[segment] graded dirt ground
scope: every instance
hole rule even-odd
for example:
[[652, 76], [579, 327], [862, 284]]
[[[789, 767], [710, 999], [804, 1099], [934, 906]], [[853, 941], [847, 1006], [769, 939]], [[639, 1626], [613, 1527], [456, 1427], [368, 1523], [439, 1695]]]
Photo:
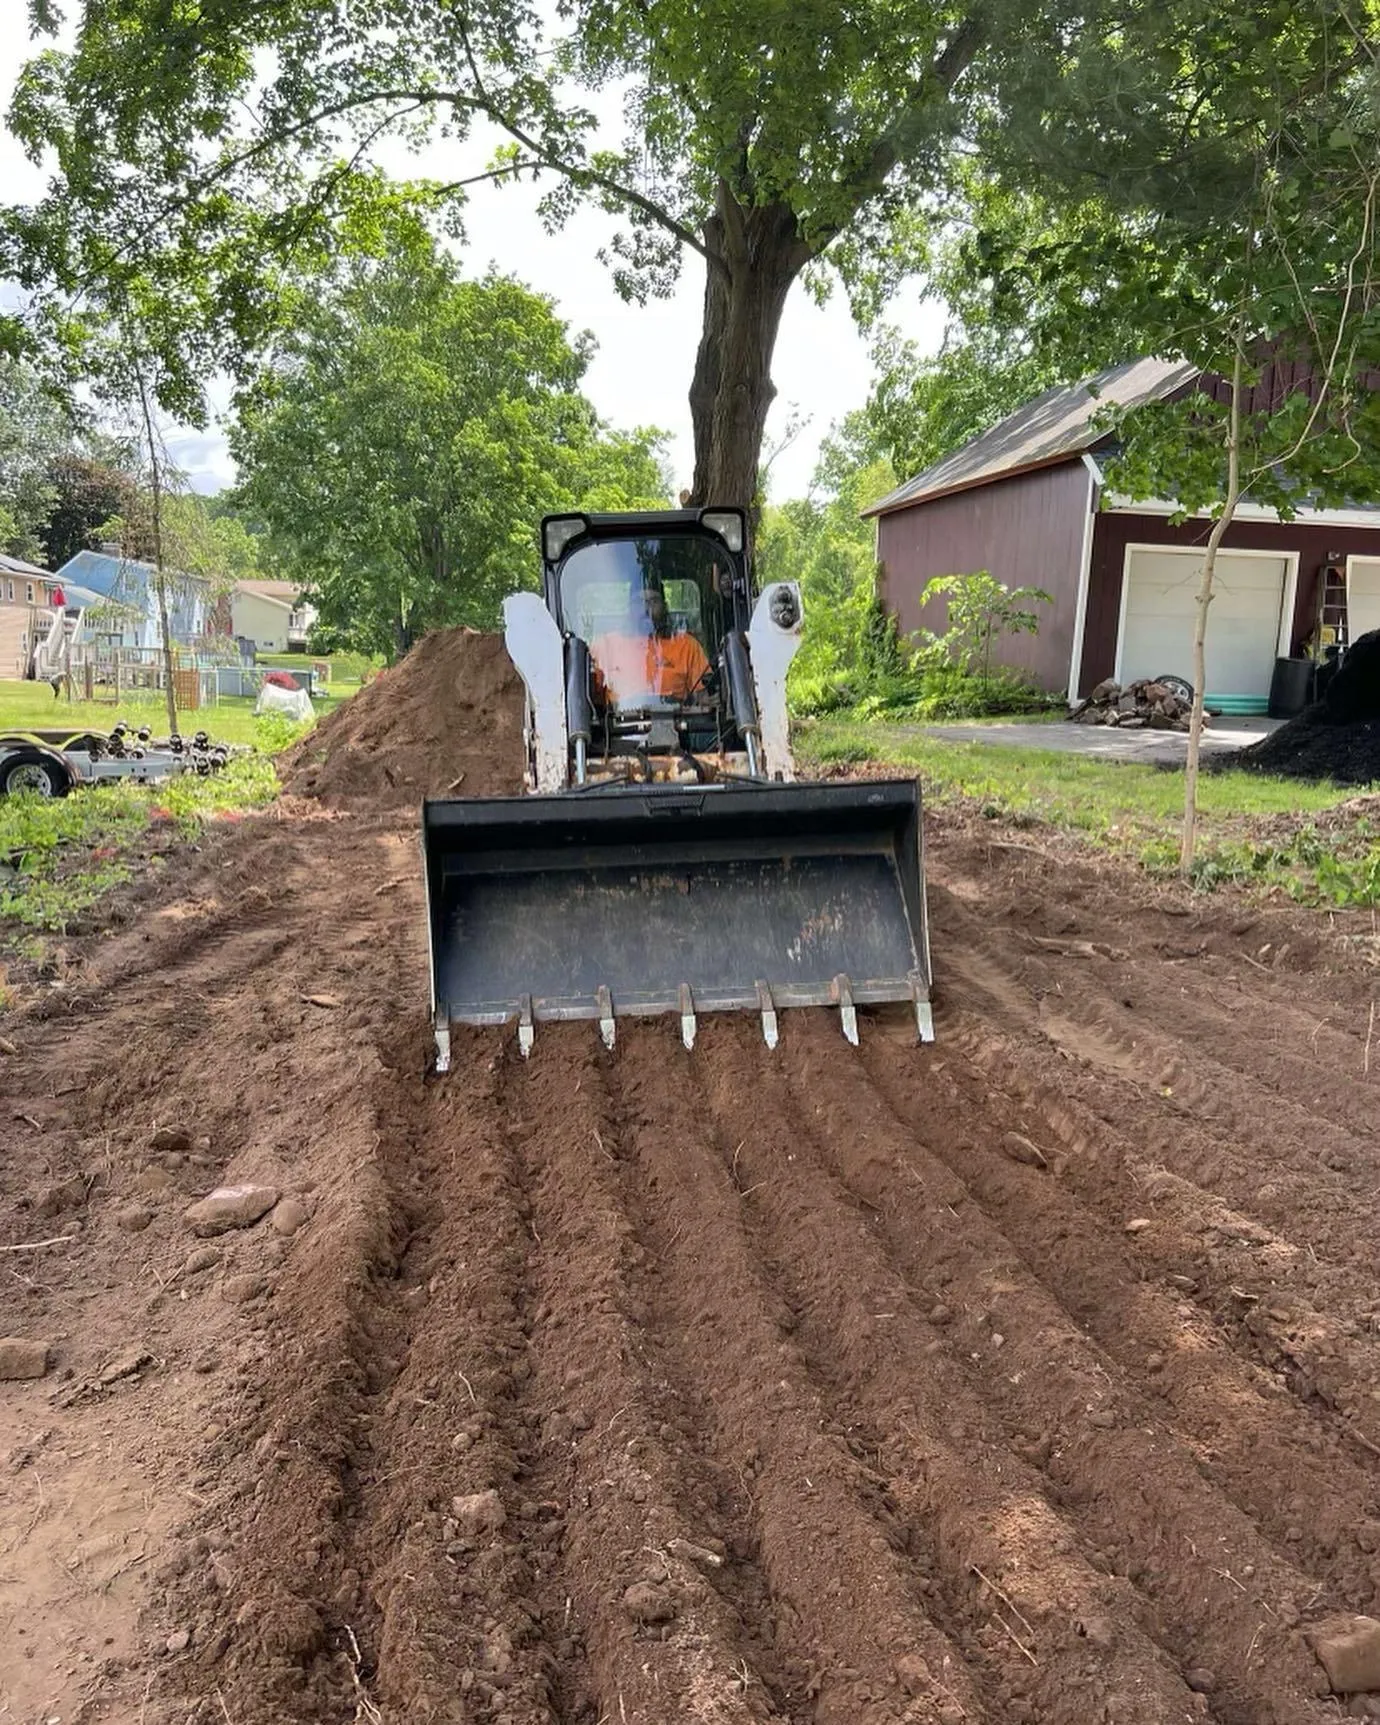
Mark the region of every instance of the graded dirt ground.
[[[928, 828], [938, 1042], [917, 1049], [903, 1015], [865, 1014], [857, 1051], [828, 1012], [787, 1014], [773, 1053], [750, 1018], [703, 1019], [693, 1055], [670, 1023], [623, 1023], [611, 1054], [590, 1026], [541, 1027], [530, 1061], [499, 1031], [458, 1036], [452, 1076], [428, 1078], [425, 921], [414, 819], [292, 797], [183, 858], [132, 923], [70, 952], [68, 969], [6, 1021], [0, 1076], [0, 1246], [0, 1330], [52, 1344], [48, 1377], [0, 1387], [0, 1719], [162, 1725], [293, 1725], [330, 1721], [479, 1725], [788, 1721], [792, 1725], [1322, 1725], [1344, 1714], [1306, 1640], [1311, 1624], [1380, 1606], [1380, 1154], [1375, 1139], [1377, 942], [1371, 922], [1184, 896], [1043, 836], [943, 813]], [[254, 1181], [277, 1188], [285, 1203], [255, 1226], [200, 1240], [183, 1210], [214, 1186]]]

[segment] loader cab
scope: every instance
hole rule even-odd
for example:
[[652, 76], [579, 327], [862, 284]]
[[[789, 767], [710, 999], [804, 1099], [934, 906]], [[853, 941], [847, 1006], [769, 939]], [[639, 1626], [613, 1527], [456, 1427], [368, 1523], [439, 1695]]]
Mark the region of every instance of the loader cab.
[[751, 605], [743, 514], [735, 510], [687, 510], [611, 516], [575, 515], [546, 518], [542, 531], [546, 603], [568, 644], [581, 644], [588, 656], [588, 685], [594, 713], [594, 753], [720, 749], [731, 744], [733, 727], [722, 683], [721, 664], [728, 636], [748, 626]]

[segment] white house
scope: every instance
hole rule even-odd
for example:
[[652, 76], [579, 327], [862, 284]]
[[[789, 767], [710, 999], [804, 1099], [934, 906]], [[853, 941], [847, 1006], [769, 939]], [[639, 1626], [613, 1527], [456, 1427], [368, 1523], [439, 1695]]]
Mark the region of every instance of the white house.
[[308, 638], [317, 616], [315, 609], [301, 600], [299, 588], [294, 583], [267, 579], [246, 579], [235, 583], [230, 596], [231, 633], [235, 638], [250, 641], [259, 652], [306, 652]]

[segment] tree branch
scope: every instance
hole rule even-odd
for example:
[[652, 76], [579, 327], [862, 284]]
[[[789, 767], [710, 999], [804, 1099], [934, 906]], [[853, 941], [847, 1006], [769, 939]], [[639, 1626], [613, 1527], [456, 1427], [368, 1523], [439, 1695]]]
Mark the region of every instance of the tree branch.
[[[1370, 241], [1373, 250], [1372, 231], [1377, 191], [1377, 176], [1372, 174], [1368, 181], [1363, 211], [1362, 232], [1356, 248], [1348, 262], [1346, 284], [1339, 313], [1335, 338], [1324, 368], [1320, 385], [1306, 422], [1292, 446], [1278, 461], [1286, 464], [1298, 454], [1311, 435], [1335, 378], [1344, 341], [1347, 335], [1353, 300], [1357, 290], [1356, 273]], [[1311, 317], [1287, 248], [1276, 234], [1279, 246], [1303, 309], [1303, 314], [1313, 330], [1316, 343], [1316, 325]], [[1263, 465], [1253, 470], [1246, 483], [1265, 470]]]
[[477, 97], [461, 99], [483, 112], [540, 161], [581, 188], [594, 187], [639, 210], [704, 259], [709, 267], [724, 270], [723, 262], [712, 253], [700, 237], [653, 200], [597, 170], [567, 162], [535, 138], [489, 96], [466, 30], [461, 24], [460, 34]]
[[547, 164], [535, 160], [516, 162], [453, 181], [438, 183], [432, 189], [439, 193], [448, 193], [481, 183], [500, 180], [528, 169], [538, 170]]
[[970, 65], [986, 39], [987, 23], [980, 11], [975, 10], [966, 17], [929, 68], [900, 101], [892, 121], [879, 136], [863, 168], [846, 183], [847, 205], [839, 220], [820, 231], [814, 241], [816, 257], [842, 232], [867, 197], [879, 191], [892, 171], [904, 161], [909, 142], [916, 132], [915, 114], [927, 107], [927, 98], [936, 93], [947, 94]]

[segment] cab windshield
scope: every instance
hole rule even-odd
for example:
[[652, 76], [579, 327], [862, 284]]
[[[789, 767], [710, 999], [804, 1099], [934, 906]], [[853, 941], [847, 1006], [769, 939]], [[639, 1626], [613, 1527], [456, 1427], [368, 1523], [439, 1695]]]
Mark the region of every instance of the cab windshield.
[[696, 533], [610, 540], [578, 547], [566, 558], [560, 572], [561, 619], [565, 629], [585, 641], [591, 650], [596, 696], [616, 711], [707, 704], [710, 670], [719, 649], [722, 626], [722, 596], [728, 592], [730, 572], [727, 556], [717, 542]]

